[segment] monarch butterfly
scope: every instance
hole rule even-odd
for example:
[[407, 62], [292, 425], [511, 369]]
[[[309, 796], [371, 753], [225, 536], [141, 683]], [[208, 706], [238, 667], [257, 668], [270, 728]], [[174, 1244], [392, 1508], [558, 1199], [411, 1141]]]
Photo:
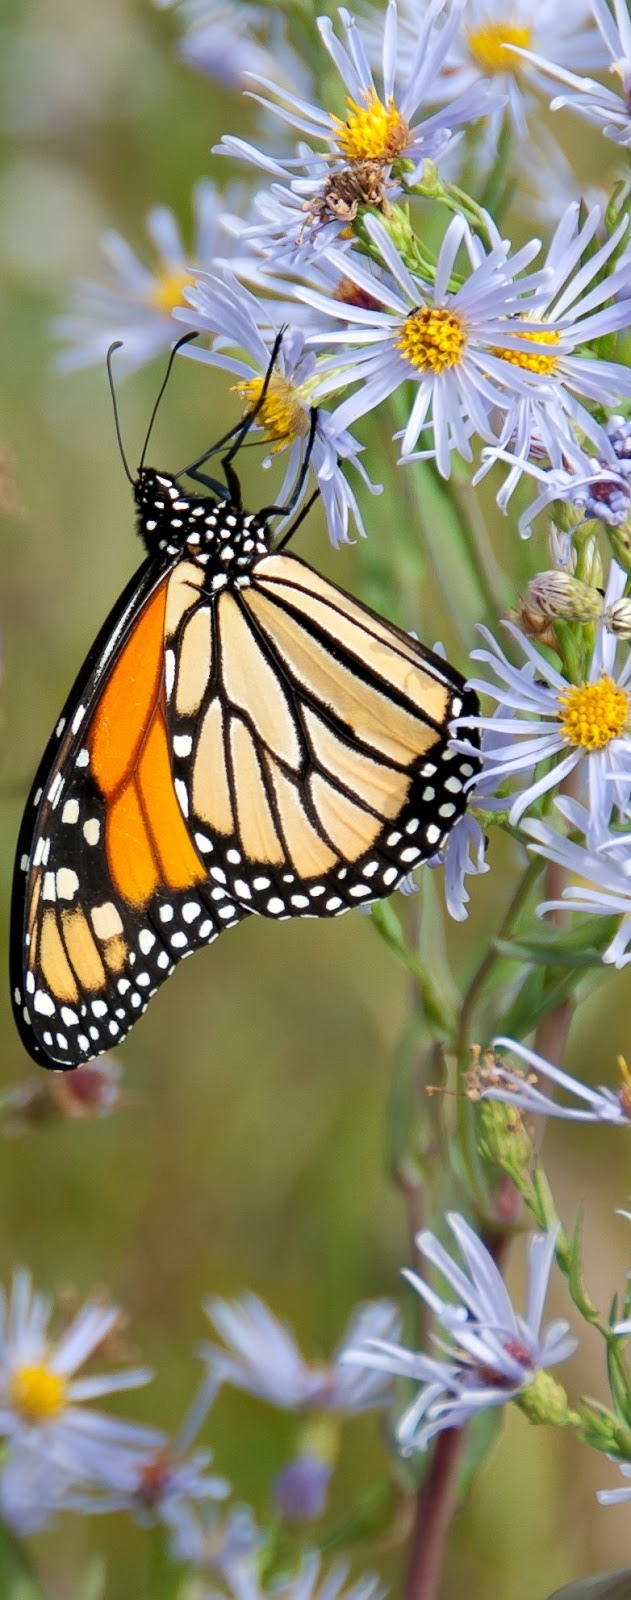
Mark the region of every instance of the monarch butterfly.
[[[11, 987], [17, 1028], [31, 1057], [49, 1067], [73, 1068], [119, 1043], [176, 964], [252, 912], [277, 920], [306, 916], [331, 917], [391, 893], [413, 867], [434, 854], [465, 808], [467, 781], [477, 769], [476, 757], [449, 748], [449, 722], [476, 709], [476, 697], [453, 667], [283, 549], [308, 506], [276, 545], [271, 525], [296, 505], [307, 477], [309, 450], [290, 506], [245, 512], [233, 460], [265, 396], [275, 352], [258, 403], [233, 432], [180, 473], [159, 472], [144, 465], [149, 436], [179, 342], [174, 350], [152, 415], [137, 475], [132, 479], [122, 446], [113, 387], [114, 413], [123, 462], [133, 488], [145, 560], [118, 601], [89, 653], [42, 759], [25, 812], [17, 847], [11, 930]], [[205, 460], [232, 440], [223, 458], [225, 487], [199, 471]], [[180, 481], [188, 475], [213, 493], [186, 494]]]

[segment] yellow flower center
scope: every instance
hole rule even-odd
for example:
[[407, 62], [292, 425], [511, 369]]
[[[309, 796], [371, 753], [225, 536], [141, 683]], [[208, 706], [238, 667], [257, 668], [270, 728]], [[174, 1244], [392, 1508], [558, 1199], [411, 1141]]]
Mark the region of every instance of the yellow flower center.
[[[264, 399], [257, 414], [256, 422], [265, 429], [267, 441], [275, 441], [275, 449], [279, 450], [296, 437], [304, 437], [309, 431], [309, 409], [295, 387], [280, 373], [274, 371], [268, 384]], [[240, 381], [233, 389], [246, 402], [246, 409], [251, 409], [260, 399], [264, 381], [262, 376]]]
[[43, 1363], [20, 1366], [13, 1374], [8, 1385], [9, 1400], [26, 1423], [33, 1424], [50, 1421], [60, 1413], [65, 1405], [67, 1387], [66, 1380]]
[[376, 159], [390, 162], [404, 150], [409, 141], [410, 131], [407, 123], [400, 115], [393, 99], [385, 107], [372, 88], [366, 92], [362, 105], [348, 96], [346, 102], [348, 113], [345, 121], [335, 116], [331, 117], [339, 151], [349, 162]]
[[566, 739], [569, 744], [591, 751], [602, 749], [612, 740], [620, 736], [628, 726], [630, 713], [629, 692], [620, 688], [608, 675], [603, 675], [599, 681], [570, 688], [558, 697], [559, 719]]
[[184, 290], [194, 285], [195, 277], [183, 267], [175, 265], [166, 268], [156, 276], [148, 295], [149, 304], [155, 309], [167, 315], [171, 313], [174, 308], [182, 304]]
[[479, 66], [487, 73], [518, 71], [521, 64], [520, 59], [507, 50], [505, 46], [516, 46], [520, 48], [530, 48], [532, 40], [532, 29], [526, 25], [507, 21], [494, 22], [487, 20], [483, 26], [474, 30], [467, 30], [467, 38], [470, 51]]
[[456, 313], [440, 307], [416, 309], [408, 315], [395, 342], [398, 349], [418, 370], [439, 373], [458, 364], [467, 345], [467, 331], [464, 322]]
[[[503, 359], [509, 363], [535, 373], [550, 374], [555, 372], [557, 365], [557, 358], [539, 353], [530, 354], [524, 351], [499, 347], [493, 347], [492, 354]], [[518, 335], [521, 339], [529, 341], [538, 346], [555, 345], [559, 343], [559, 333], [555, 330], [538, 330], [537, 332], [529, 333], [522, 332]]]

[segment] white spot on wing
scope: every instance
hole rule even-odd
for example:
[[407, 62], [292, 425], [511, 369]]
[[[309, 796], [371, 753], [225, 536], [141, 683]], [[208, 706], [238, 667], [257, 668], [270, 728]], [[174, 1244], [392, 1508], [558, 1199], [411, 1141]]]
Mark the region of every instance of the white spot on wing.
[[113, 901], [109, 901], [93, 908], [90, 914], [92, 925], [98, 938], [105, 940], [118, 936], [123, 932], [123, 924], [119, 913]]
[[56, 886], [58, 898], [65, 900], [72, 900], [79, 886], [79, 880], [77, 874], [72, 869], [66, 868], [60, 868], [56, 875]]

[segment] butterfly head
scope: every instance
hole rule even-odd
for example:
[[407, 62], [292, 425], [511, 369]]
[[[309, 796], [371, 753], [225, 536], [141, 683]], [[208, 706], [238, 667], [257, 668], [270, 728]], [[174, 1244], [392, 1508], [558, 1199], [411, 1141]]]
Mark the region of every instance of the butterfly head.
[[170, 556], [185, 554], [207, 565], [209, 573], [241, 572], [269, 551], [271, 534], [265, 514], [247, 514], [227, 496], [224, 500], [206, 495], [187, 495], [176, 477], [153, 469], [141, 467], [134, 482], [139, 534], [149, 555], [165, 552]]
[[175, 477], [148, 467], [141, 467], [134, 481], [134, 494], [138, 518], [138, 530], [148, 553], [167, 548], [181, 548], [185, 542], [187, 529], [194, 501], [187, 497]]

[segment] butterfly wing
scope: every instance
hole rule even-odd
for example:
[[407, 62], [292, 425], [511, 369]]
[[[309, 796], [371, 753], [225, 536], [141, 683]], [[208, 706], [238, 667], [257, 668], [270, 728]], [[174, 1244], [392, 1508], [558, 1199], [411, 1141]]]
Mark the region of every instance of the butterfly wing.
[[166, 721], [165, 673], [170, 660], [169, 637], [184, 599], [199, 598], [188, 581], [196, 571], [182, 560], [159, 572], [153, 559], [141, 568], [105, 625], [80, 674], [42, 761], [25, 814], [17, 849], [11, 932], [11, 985], [16, 1022], [26, 1048], [35, 1059], [47, 1065], [74, 1067], [119, 1043], [176, 963], [245, 915], [217, 885], [208, 883], [206, 865], [190, 836], [174, 787]]
[[476, 697], [447, 663], [291, 556], [271, 554], [258, 561], [249, 574], [201, 609], [183, 609], [178, 623], [172, 679], [167, 691], [167, 717], [177, 791], [212, 880], [243, 908], [274, 917], [333, 915], [391, 892], [412, 868], [435, 853], [466, 806], [466, 783], [476, 770], [476, 759], [449, 749], [449, 720], [475, 710]]

